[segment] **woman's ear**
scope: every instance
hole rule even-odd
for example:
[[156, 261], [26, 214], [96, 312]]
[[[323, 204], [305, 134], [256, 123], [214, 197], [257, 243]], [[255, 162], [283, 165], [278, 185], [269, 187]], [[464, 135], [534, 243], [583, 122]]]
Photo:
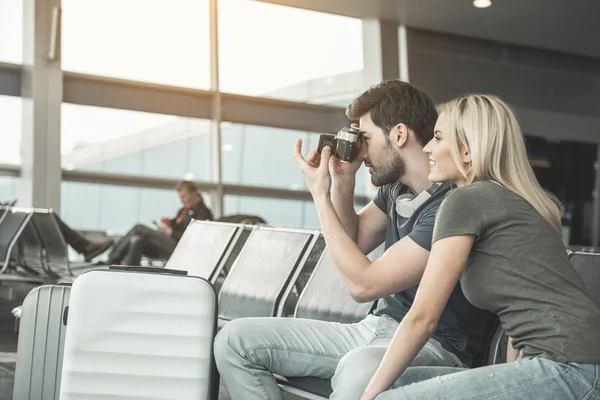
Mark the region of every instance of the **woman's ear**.
[[472, 161], [471, 154], [469, 148], [461, 145], [460, 152], [463, 163], [468, 164], [470, 164]]

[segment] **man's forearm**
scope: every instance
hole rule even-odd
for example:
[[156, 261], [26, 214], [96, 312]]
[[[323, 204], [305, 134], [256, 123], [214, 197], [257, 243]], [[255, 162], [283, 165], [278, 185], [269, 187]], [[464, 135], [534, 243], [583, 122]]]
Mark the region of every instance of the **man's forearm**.
[[321, 225], [327, 246], [335, 265], [341, 273], [345, 281], [353, 287], [358, 287], [365, 283], [365, 277], [364, 273], [366, 268], [370, 263], [369, 259], [365, 256], [345, 231], [344, 227], [341, 222], [339, 216], [334, 208], [329, 196], [315, 198], [315, 204], [319, 213]]
[[358, 218], [354, 206], [355, 176], [340, 178], [334, 176], [331, 194], [331, 201], [336, 212], [344, 228], [352, 240], [357, 244], [358, 238]]

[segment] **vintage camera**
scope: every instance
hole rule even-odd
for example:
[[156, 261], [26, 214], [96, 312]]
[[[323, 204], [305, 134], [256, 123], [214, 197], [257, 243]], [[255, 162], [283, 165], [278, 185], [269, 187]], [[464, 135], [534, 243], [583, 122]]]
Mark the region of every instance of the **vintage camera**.
[[361, 133], [360, 130], [354, 127], [344, 127], [336, 134], [320, 134], [317, 151], [320, 154], [324, 146], [329, 146], [331, 149], [331, 154], [335, 156], [345, 163], [352, 163], [356, 158], [358, 150], [358, 141]]

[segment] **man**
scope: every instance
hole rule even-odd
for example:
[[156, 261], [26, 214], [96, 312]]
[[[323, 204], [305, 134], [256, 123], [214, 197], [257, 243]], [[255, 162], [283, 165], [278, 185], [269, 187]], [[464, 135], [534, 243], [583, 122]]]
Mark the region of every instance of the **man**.
[[107, 260], [104, 264], [140, 265], [142, 255], [158, 258], [166, 259], [170, 257], [188, 225], [192, 219], [201, 220], [213, 220], [213, 214], [205, 204], [195, 184], [189, 181], [182, 181], [177, 184], [176, 189], [183, 206], [177, 213], [174, 219], [162, 218], [157, 230], [152, 229], [141, 224], [135, 225], [124, 237], [119, 240], [109, 255]]
[[[437, 187], [428, 181], [429, 161], [422, 148], [432, 137], [437, 114], [433, 103], [424, 93], [404, 81], [393, 80], [383, 82], [360, 95], [347, 109], [349, 119], [358, 119], [362, 137], [358, 160], [351, 164], [344, 164], [334, 157], [330, 158], [330, 150], [327, 146], [320, 157], [314, 149], [305, 160], [301, 154], [301, 140], [296, 144], [295, 157], [307, 182], [317, 208], [328, 249], [344, 283], [353, 298], [359, 302], [377, 301], [374, 311], [358, 324], [343, 324], [302, 319], [254, 318], [234, 320], [224, 327], [215, 340], [215, 357], [222, 377], [233, 400], [250, 399], [283, 399], [272, 373], [290, 377], [311, 376], [332, 380], [333, 393], [331, 399], [359, 399], [378, 366], [397, 327], [410, 308], [427, 262], [436, 212], [451, 185], [445, 184]], [[431, 366], [468, 367], [482, 349], [488, 314], [471, 306], [458, 287], [454, 291], [432, 338], [414, 360], [412, 366]], [[356, 214], [353, 204], [355, 176], [362, 161], [369, 167], [372, 183], [379, 188], [374, 200]], [[401, 217], [396, 210], [396, 200], [400, 194], [422, 194], [426, 189], [434, 193], [408, 217]], [[379, 260], [372, 262], [365, 256], [385, 240], [386, 251]], [[395, 384], [407, 383], [408, 373]]]
[[67, 244], [71, 246], [76, 252], [84, 256], [85, 262], [89, 262], [96, 257], [102, 254], [110, 248], [114, 243], [112, 239], [107, 239], [100, 242], [93, 242], [83, 236], [68, 226], [58, 215], [54, 214], [56, 220], [59, 228]]

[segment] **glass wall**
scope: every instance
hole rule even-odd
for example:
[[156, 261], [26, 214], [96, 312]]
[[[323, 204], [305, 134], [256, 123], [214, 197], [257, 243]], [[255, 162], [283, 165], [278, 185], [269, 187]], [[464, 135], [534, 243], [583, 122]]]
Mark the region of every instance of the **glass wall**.
[[323, 104], [333, 104], [346, 106], [361, 89], [363, 64], [362, 21], [358, 19], [271, 4], [250, 0], [219, 0], [219, 33], [220, 89], [225, 92]]
[[[320, 229], [320, 223], [316, 207], [312, 201], [262, 198], [257, 197], [225, 195], [224, 206], [228, 214], [236, 214], [253, 215], [258, 216], [264, 219], [269, 226], [281, 226], [312, 229]], [[358, 213], [364, 206], [356, 203], [355, 208]]]
[[0, 62], [6, 62], [20, 64], [23, 62], [23, 5], [22, 0], [0, 0]]
[[261, 186], [275, 188], [297, 190], [307, 187], [292, 156], [296, 140], [300, 138], [309, 145], [314, 146], [318, 143], [318, 135], [297, 131], [259, 126], [238, 124], [222, 123], [222, 149], [223, 183], [252, 186]]
[[[217, 173], [211, 148], [214, 121], [123, 109], [148, 90], [176, 94], [173, 99], [180, 101], [186, 94], [206, 100], [210, 95], [211, 65], [209, 0], [62, 0], [60, 63], [64, 71], [132, 81], [114, 86], [105, 80], [85, 77], [63, 81], [65, 98], [82, 104], [62, 103], [60, 113], [62, 169], [102, 173], [110, 184], [112, 174], [140, 177], [217, 182]], [[358, 19], [271, 4], [252, 0], [218, 0], [219, 64], [220, 91], [229, 93], [345, 107], [362, 88], [363, 58], [362, 20]], [[270, 198], [261, 188], [301, 191], [308, 190], [292, 155], [296, 139], [303, 139], [305, 155], [318, 144], [318, 133], [238, 123], [221, 122], [221, 168], [223, 184], [251, 186], [256, 196], [226, 195], [223, 201], [222, 215], [243, 214], [259, 215], [271, 225], [319, 228], [319, 221], [312, 201]], [[122, 235], [137, 222], [147, 224], [164, 216], [173, 216], [180, 205], [175, 191], [70, 181], [61, 183], [61, 216], [75, 229], [106, 231]], [[21, 165], [22, 98], [0, 95], [0, 164]], [[0, 0], [0, 62], [23, 63], [23, 0]], [[0, 177], [0, 199], [12, 200], [18, 196], [19, 178]], [[363, 167], [358, 173], [356, 193], [369, 195], [369, 175]], [[290, 104], [291, 116], [320, 115], [322, 109]], [[132, 96], [127, 102], [112, 101], [119, 95]], [[268, 118], [272, 101], [267, 103], [264, 119]], [[49, 97], [48, 103], [51, 108], [58, 99]], [[178, 87], [160, 89], [156, 84]], [[210, 204], [211, 197], [205, 193], [205, 201]], [[159, 104], [151, 110], [162, 110]]]
[[209, 15], [208, 0], [63, 0], [62, 35], [62, 66], [64, 70], [132, 80], [203, 89], [210, 87], [210, 55]]
[[[223, 182], [238, 185], [256, 186], [295, 190], [307, 190], [305, 182], [293, 157], [294, 146], [297, 139], [303, 139], [303, 152], [305, 156], [318, 145], [319, 135], [314, 133], [251, 125], [222, 123], [222, 148]], [[355, 193], [361, 195], [370, 195], [370, 176], [367, 168], [361, 167], [357, 174]]]
[[273, 226], [302, 227], [305, 226], [304, 209], [304, 202], [300, 200], [261, 198], [246, 196], [238, 196], [226, 195], [224, 198], [224, 207], [228, 215], [238, 214], [255, 215], [264, 219], [268, 225]]
[[20, 144], [22, 133], [22, 99], [18, 97], [6, 96], [0, 95], [0, 164], [12, 164], [14, 165], [21, 164]]
[[19, 179], [10, 177], [6, 177], [0, 176], [0, 203], [10, 203], [18, 199], [19, 185]]
[[69, 104], [64, 103], [62, 107], [61, 147], [63, 168], [119, 174], [135, 175], [179, 179], [192, 176], [194, 180], [211, 181], [209, 141], [210, 121], [166, 115]]
[[[62, 182], [61, 216], [73, 229], [108, 231], [112, 234], [123, 234], [139, 222], [153, 227], [152, 221], [157, 221], [162, 217], [174, 218], [181, 205], [177, 194], [175, 190], [141, 188], [74, 182]], [[210, 199], [207, 195], [203, 197], [210, 208]]]

